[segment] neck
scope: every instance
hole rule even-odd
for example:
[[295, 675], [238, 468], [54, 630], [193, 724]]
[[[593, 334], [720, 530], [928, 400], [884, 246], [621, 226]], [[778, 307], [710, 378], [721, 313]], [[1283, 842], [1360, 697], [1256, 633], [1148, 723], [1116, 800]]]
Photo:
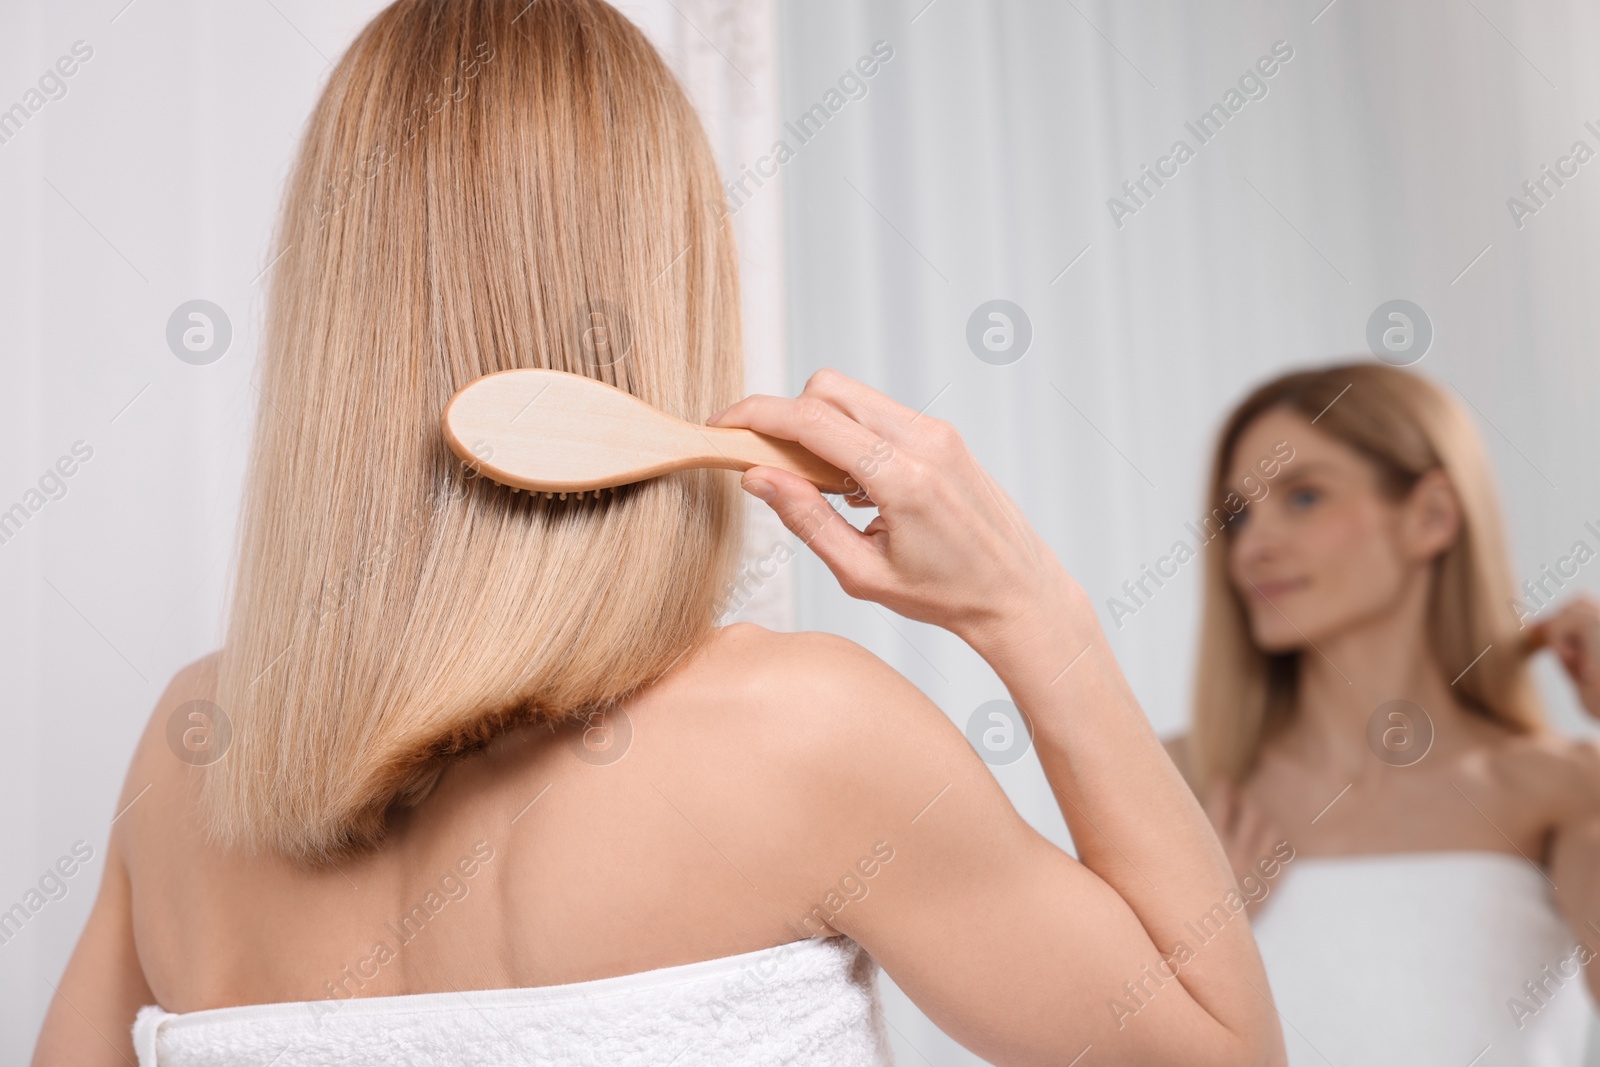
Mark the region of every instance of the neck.
[[1295, 712], [1289, 731], [1313, 756], [1351, 766], [1361, 766], [1368, 756], [1367, 733], [1368, 720], [1380, 705], [1391, 700], [1408, 700], [1422, 707], [1438, 730], [1462, 711], [1430, 645], [1426, 621], [1426, 582], [1418, 582], [1419, 588], [1402, 597], [1397, 609], [1336, 634], [1327, 635], [1300, 653]]

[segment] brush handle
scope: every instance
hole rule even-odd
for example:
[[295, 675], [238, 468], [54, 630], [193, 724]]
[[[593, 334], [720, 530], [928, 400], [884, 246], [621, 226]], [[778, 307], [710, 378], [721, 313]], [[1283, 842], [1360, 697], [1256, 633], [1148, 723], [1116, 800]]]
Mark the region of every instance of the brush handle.
[[442, 430], [451, 450], [472, 468], [512, 488], [564, 493], [611, 488], [678, 471], [705, 468], [744, 470], [757, 465], [774, 466], [796, 474], [829, 493], [846, 489], [846, 475], [798, 444], [742, 428], [700, 426], [667, 414], [619, 388], [582, 375], [538, 368], [498, 372], [475, 380], [455, 394], [442, 415]]
[[684, 466], [671, 469], [702, 467], [743, 471], [755, 466], [772, 466], [795, 473], [821, 488], [837, 491], [844, 487], [845, 476], [842, 471], [821, 459], [798, 443], [772, 437], [746, 428], [698, 426], [692, 425], [710, 446], [710, 450], [700, 453]]

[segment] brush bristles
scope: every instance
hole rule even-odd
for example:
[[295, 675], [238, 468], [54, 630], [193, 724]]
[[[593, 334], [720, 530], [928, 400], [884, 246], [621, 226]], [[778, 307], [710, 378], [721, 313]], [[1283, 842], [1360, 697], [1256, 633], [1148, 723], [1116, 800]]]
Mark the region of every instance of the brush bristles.
[[598, 501], [611, 495], [615, 490], [611, 487], [605, 487], [591, 490], [575, 491], [542, 491], [529, 489], [525, 490], [520, 487], [508, 486], [512, 493], [525, 493], [546, 501]]

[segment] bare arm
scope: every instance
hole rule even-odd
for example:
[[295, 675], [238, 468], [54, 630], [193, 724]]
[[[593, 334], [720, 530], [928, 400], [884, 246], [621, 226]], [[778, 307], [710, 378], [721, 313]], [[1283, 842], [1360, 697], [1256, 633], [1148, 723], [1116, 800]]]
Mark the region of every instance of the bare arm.
[[[1557, 903], [1579, 942], [1590, 943], [1600, 922], [1600, 813], [1583, 818], [1576, 818], [1559, 829], [1552, 844], [1549, 875], [1557, 888], [1555, 895]], [[1584, 971], [1586, 984], [1594, 1001], [1600, 1004], [1600, 974], [1594, 966], [1585, 966]]]
[[[1266, 980], [1227, 858], [1194, 795], [1166, 755], [1119, 669], [1086, 595], [1075, 589], [1055, 611], [1062, 622], [1060, 631], [1037, 627], [1034, 640], [977, 650], [993, 665], [1019, 705], [1034, 716], [1038, 754], [1072, 835], [1080, 861], [1102, 879], [1137, 919], [1151, 945], [1135, 948], [1136, 962], [1158, 968], [1158, 954], [1176, 962], [1176, 981], [1197, 1009], [1187, 1047], [1216, 1048], [1226, 1064], [1250, 1063], [1262, 1058], [1261, 1031], [1275, 1031]], [[1126, 1006], [1137, 1006], [1141, 997], [1123, 997]], [[1209, 939], [1202, 944], [1195, 932], [1202, 930]], [[1194, 952], [1186, 961], [1180, 945]]]
[[[834, 371], [815, 375], [799, 400], [749, 397], [717, 419], [797, 441], [855, 476], [880, 514], [859, 533], [801, 479], [767, 467], [746, 472], [745, 485], [767, 498], [788, 527], [811, 545], [850, 593], [956, 632], [990, 663], [1033, 724], [1035, 747], [1078, 849], [1080, 862], [1046, 843], [1019, 818], [955, 728], [917, 732], [918, 750], [879, 760], [865, 812], [885, 813], [922, 795], [929, 811], [903, 830], [905, 864], [886, 873], [874, 904], [840, 911], [835, 927], [859, 939], [929, 1016], [976, 1052], [1003, 1063], [1066, 1063], [1093, 1044], [1096, 1064], [1248, 1065], [1283, 1062], [1282, 1042], [1260, 960], [1225, 856], [1198, 803], [1164, 752], [1117, 667], [1087, 598], [1003, 491], [979, 468], [951, 426], [912, 412]], [[928, 703], [908, 683], [878, 679], [869, 730], [916, 718]], [[889, 755], [903, 730], [889, 729], [878, 752]], [[933, 800], [940, 777], [949, 795]]]
[[[1600, 743], [1591, 740], [1574, 743], [1562, 758], [1570, 774], [1559, 790], [1563, 816], [1554, 833], [1549, 856], [1550, 877], [1557, 888], [1556, 901], [1581, 942], [1588, 942], [1600, 924]], [[1543, 626], [1550, 646], [1573, 683], [1581, 705], [1592, 718], [1600, 719], [1600, 603], [1581, 593], [1568, 601]], [[1600, 1004], [1600, 968], [1585, 967], [1585, 978], [1592, 997]]]
[[209, 658], [178, 672], [159, 699], [132, 761], [115, 809], [129, 816], [119, 824], [114, 816], [99, 890], [84, 929], [59, 982], [34, 1051], [33, 1067], [100, 1065], [123, 1067], [136, 1062], [130, 1029], [140, 1007], [157, 1003], [139, 960], [134, 935], [131, 882], [127, 865], [129, 828], [140, 813], [128, 809], [151, 786], [155, 776], [146, 772], [171, 762], [162, 748], [155, 763], [148, 756], [170, 711], [183, 701], [210, 668]]
[[100, 889], [88, 920], [51, 1003], [32, 1060], [34, 1067], [61, 1065], [101, 1065], [119, 1067], [135, 1062], [130, 1025], [140, 1006], [156, 1002], [146, 982], [134, 946], [129, 878], [115, 840], [108, 852]]

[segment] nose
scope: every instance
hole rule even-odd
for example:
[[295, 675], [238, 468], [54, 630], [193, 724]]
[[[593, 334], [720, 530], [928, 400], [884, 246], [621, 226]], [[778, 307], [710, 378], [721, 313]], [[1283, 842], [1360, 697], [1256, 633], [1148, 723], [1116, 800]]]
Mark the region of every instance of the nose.
[[1276, 559], [1282, 551], [1283, 530], [1265, 501], [1248, 503], [1246, 507], [1247, 521], [1234, 530], [1231, 551], [1236, 563], [1248, 566], [1270, 562]]

